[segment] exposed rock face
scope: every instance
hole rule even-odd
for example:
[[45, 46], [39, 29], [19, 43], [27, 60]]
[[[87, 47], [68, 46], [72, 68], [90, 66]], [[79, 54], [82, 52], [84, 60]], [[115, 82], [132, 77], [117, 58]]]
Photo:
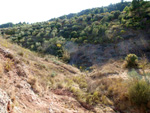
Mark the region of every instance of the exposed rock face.
[[0, 90], [0, 113], [6, 113], [11, 112], [10, 103], [11, 101], [6, 92], [1, 89]]
[[139, 56], [141, 56], [143, 52], [146, 56], [149, 56], [150, 52], [149, 53], [150, 47], [149, 40], [150, 42], [150, 40], [148, 35], [143, 33], [139, 32], [139, 34], [134, 33], [134, 34], [129, 32], [128, 34], [124, 35], [124, 40], [120, 41], [116, 42], [118, 43], [101, 44], [93, 45], [95, 44], [90, 44], [82, 45], [78, 47], [79, 49], [75, 53], [71, 54], [71, 64], [75, 64], [87, 67], [89, 67], [95, 64], [103, 63], [109, 61], [107, 60], [111, 58], [114, 59], [123, 58], [128, 54], [133, 53]]

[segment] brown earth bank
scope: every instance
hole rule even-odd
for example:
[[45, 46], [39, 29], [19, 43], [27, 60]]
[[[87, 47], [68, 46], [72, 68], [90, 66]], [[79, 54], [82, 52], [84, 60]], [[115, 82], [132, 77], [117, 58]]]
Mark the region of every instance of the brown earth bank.
[[[28, 50], [22, 48], [14, 44], [12, 44], [1, 38], [0, 47], [0, 102], [1, 100], [0, 107], [0, 112], [3, 113], [8, 113], [6, 112], [15, 113], [87, 113], [92, 112], [85, 108], [83, 104], [80, 102], [78, 102], [71, 92], [66, 90], [59, 89], [60, 85], [54, 82], [61, 83], [65, 78], [69, 78], [75, 76], [80, 76], [82, 73], [76, 68], [66, 64], [62, 63], [52, 56], [49, 56], [49, 59], [39, 57], [36, 53], [31, 52]], [[112, 109], [108, 107], [108, 111], [113, 111]], [[107, 107], [101, 107], [104, 108], [106, 112], [107, 111]], [[100, 111], [103, 112], [103, 110]]]

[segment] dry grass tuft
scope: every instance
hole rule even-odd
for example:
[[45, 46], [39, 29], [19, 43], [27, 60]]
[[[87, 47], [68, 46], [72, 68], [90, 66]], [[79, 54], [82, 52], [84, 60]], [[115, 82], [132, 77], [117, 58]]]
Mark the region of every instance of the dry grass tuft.
[[2, 63], [0, 61], [0, 78], [3, 73], [4, 69], [4, 68]]
[[31, 86], [32, 90], [36, 93], [40, 93], [41, 92], [40, 87], [39, 87], [37, 78], [33, 77], [32, 77], [28, 79], [28, 82]]
[[7, 72], [11, 71], [14, 64], [15, 63], [10, 60], [10, 59], [6, 59], [8, 60], [6, 61], [4, 66], [4, 70]]
[[80, 88], [87, 88], [87, 82], [85, 76], [86, 75], [80, 75], [82, 76], [77, 76], [73, 77], [73, 81], [77, 83], [78, 85], [79, 83]]

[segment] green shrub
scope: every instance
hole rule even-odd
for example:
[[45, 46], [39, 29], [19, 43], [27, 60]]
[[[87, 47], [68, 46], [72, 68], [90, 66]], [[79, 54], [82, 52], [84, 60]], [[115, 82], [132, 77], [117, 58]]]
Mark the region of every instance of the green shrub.
[[51, 74], [51, 77], [55, 77], [57, 74], [57, 73], [53, 71]]
[[137, 106], [145, 105], [149, 102], [150, 98], [150, 84], [144, 80], [135, 80], [131, 81], [133, 82], [130, 86], [128, 90], [129, 99], [131, 103]]
[[94, 105], [100, 102], [100, 96], [99, 92], [95, 91], [93, 94], [89, 94], [86, 99], [86, 103], [91, 104], [89, 105]]
[[119, 31], [122, 33], [120, 34], [123, 34], [127, 31], [124, 30]]
[[134, 54], [131, 54], [127, 55], [126, 59], [125, 57], [126, 62], [125, 67], [137, 67], [138, 65], [138, 57]]

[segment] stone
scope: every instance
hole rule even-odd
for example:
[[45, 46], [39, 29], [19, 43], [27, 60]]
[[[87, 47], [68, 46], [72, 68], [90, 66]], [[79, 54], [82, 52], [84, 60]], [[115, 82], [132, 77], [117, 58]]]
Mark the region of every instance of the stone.
[[6, 113], [11, 112], [11, 100], [6, 92], [1, 89], [0, 90], [0, 113]]

